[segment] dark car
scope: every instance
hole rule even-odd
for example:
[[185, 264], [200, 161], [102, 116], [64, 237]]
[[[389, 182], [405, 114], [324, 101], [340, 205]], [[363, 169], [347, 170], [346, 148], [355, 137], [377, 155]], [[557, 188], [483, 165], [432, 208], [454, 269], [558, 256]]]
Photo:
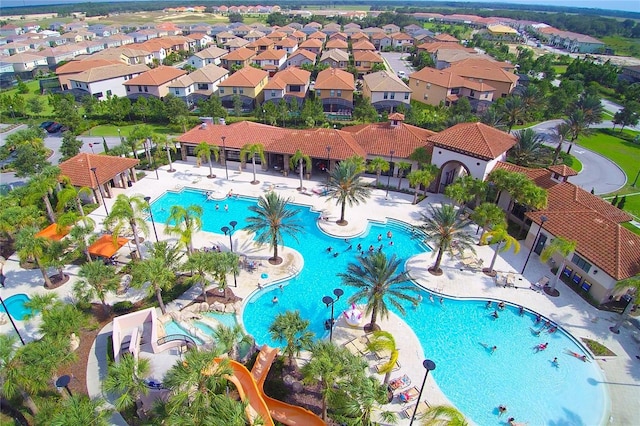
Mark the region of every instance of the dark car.
[[62, 124], [58, 123], [54, 123], [46, 129], [48, 133], [56, 133], [60, 131], [63, 126]]
[[42, 122], [39, 127], [42, 129], [46, 129], [52, 125], [56, 123], [52, 121], [44, 121], [46, 122]]

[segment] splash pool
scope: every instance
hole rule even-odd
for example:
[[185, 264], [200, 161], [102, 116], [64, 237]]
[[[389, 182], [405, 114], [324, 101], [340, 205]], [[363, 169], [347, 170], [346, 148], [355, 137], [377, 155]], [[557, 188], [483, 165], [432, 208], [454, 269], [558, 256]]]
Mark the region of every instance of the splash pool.
[[[15, 294], [4, 300], [4, 304], [9, 312], [9, 313], [14, 320], [22, 321], [25, 317], [31, 313], [31, 310], [25, 307], [26, 302], [31, 301], [27, 294]], [[0, 312], [6, 313], [4, 306], [0, 305]]]
[[[494, 321], [490, 316], [484, 301], [444, 299], [444, 304], [430, 303], [428, 293], [420, 289], [423, 302], [416, 308], [409, 306], [403, 319], [414, 331], [418, 337], [425, 355], [434, 360], [438, 367], [433, 373], [434, 379], [445, 395], [476, 424], [505, 424], [506, 419], [497, 417], [497, 405], [507, 404], [509, 416], [532, 425], [551, 424], [603, 424], [607, 409], [608, 397], [602, 374], [596, 363], [583, 362], [569, 355], [565, 351], [584, 352], [579, 344], [561, 330], [551, 335], [543, 331], [538, 337], [533, 334], [534, 318], [530, 312], [521, 317], [515, 308], [509, 307]], [[243, 314], [243, 323], [248, 333], [254, 336], [258, 344], [278, 345], [269, 338], [268, 328], [275, 315], [286, 310], [299, 310], [302, 317], [311, 321], [310, 329], [319, 337], [325, 337], [324, 322], [330, 313], [321, 301], [323, 296], [332, 294], [333, 288], [340, 287], [346, 292], [335, 306], [337, 314], [347, 308], [347, 299], [355, 290], [344, 286], [335, 274], [345, 271], [346, 265], [356, 259], [358, 243], [366, 251], [371, 244], [376, 249], [382, 245], [384, 253], [395, 254], [405, 261], [412, 256], [428, 250], [402, 222], [390, 221], [386, 224], [370, 223], [363, 234], [346, 242], [326, 235], [317, 228], [316, 221], [318, 214], [303, 206], [291, 206], [299, 211], [298, 218], [305, 226], [305, 236], [298, 241], [287, 238], [286, 245], [300, 252], [305, 260], [304, 267], [296, 277], [278, 286], [261, 289], [247, 300]], [[249, 206], [255, 204], [255, 199], [243, 198], [207, 202], [203, 191], [184, 190], [179, 193], [167, 192], [152, 205], [154, 217], [164, 222], [172, 205], [198, 204], [204, 207], [203, 230], [216, 233], [231, 220], [238, 220], [238, 228], [245, 226]], [[537, 353], [532, 348], [543, 342], [549, 342], [548, 350]], [[492, 355], [480, 343], [499, 347]], [[558, 369], [550, 363], [555, 356], [560, 362]], [[393, 232], [392, 247], [386, 235], [388, 230]], [[278, 296], [278, 304], [271, 303], [274, 296]], [[229, 207], [229, 214], [222, 209], [226, 203]], [[325, 251], [331, 245], [331, 253]]]

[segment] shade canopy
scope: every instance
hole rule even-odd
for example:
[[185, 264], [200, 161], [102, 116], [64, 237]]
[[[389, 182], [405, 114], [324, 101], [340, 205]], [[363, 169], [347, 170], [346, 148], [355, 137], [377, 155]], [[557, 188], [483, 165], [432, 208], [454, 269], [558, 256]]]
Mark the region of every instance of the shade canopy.
[[108, 258], [112, 256], [122, 247], [128, 242], [128, 239], [120, 237], [117, 237], [114, 241], [114, 236], [110, 234], [102, 236], [94, 243], [89, 247], [89, 253], [92, 255]]
[[69, 232], [70, 227], [66, 226], [60, 227], [57, 223], [53, 223], [40, 231], [36, 234], [37, 237], [41, 237], [57, 241], [58, 241], [65, 237]]

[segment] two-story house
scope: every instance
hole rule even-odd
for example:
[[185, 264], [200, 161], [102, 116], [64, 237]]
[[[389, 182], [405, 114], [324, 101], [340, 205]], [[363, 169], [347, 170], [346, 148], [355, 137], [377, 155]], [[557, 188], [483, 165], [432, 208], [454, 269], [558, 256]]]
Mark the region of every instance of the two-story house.
[[446, 70], [469, 80], [487, 84], [495, 89], [494, 97], [505, 97], [512, 93], [517, 84], [519, 77], [511, 72], [505, 71], [500, 62], [484, 60], [466, 60], [455, 63]]
[[413, 42], [414, 42], [413, 38], [409, 35], [405, 33], [398, 32], [391, 35], [392, 41], [392, 47], [395, 49], [401, 49], [402, 51], [406, 51], [413, 46]]
[[368, 74], [363, 76], [363, 81], [362, 92], [364, 97], [368, 98], [377, 111], [386, 111], [391, 112], [397, 110], [397, 107], [402, 104], [406, 107], [410, 109], [411, 90], [406, 84], [391, 71], [385, 70]]
[[132, 99], [136, 99], [139, 97], [156, 97], [162, 99], [169, 93], [169, 85], [180, 77], [186, 74], [186, 71], [172, 67], [164, 66], [160, 66], [141, 74], [123, 83], [126, 88], [126, 96]]
[[308, 35], [307, 39], [310, 40], [319, 40], [323, 42], [324, 43], [327, 39], [327, 34], [323, 32], [319, 31], [317, 31], [313, 33], [309, 35]]
[[348, 43], [341, 39], [337, 38], [335, 39], [330, 39], [330, 40], [326, 42], [325, 47], [326, 50], [332, 50], [336, 49], [348, 52]]
[[250, 46], [250, 42], [242, 38], [236, 37], [235, 38], [231, 38], [226, 41], [222, 44], [223, 48], [231, 52], [232, 51], [236, 50], [243, 47], [248, 47]]
[[252, 58], [256, 56], [256, 51], [249, 49], [245, 47], [241, 47], [221, 57], [222, 66], [228, 70], [231, 70], [234, 66], [237, 68], [243, 68], [250, 65]]
[[254, 41], [248, 44], [247, 48], [255, 50], [257, 52], [274, 49], [275, 47], [275, 41], [265, 36]]
[[302, 104], [310, 85], [310, 77], [311, 73], [296, 67], [290, 67], [277, 73], [270, 79], [264, 89], [264, 101], [267, 102], [271, 101], [277, 103], [280, 99], [284, 99], [290, 102], [294, 100], [300, 104]]
[[217, 65], [221, 65], [221, 58], [228, 53], [225, 49], [222, 49], [216, 46], [211, 46], [198, 52], [189, 58], [187, 62], [192, 66], [196, 68], [201, 68], [207, 65], [211, 65], [212, 64]]
[[324, 52], [321, 56], [319, 62], [327, 65], [332, 68], [337, 68], [345, 70], [349, 64], [349, 54], [345, 51], [336, 49], [332, 49]]
[[382, 57], [375, 51], [362, 50], [358, 50], [353, 52], [354, 63], [357, 70], [360, 75], [367, 74], [374, 71], [373, 68], [378, 64], [384, 64]]
[[313, 53], [317, 55], [319, 55], [322, 51], [324, 43], [322, 40], [316, 39], [308, 39], [299, 44], [299, 49], [304, 49]]
[[257, 65], [264, 70], [269, 72], [271, 77], [272, 76], [286, 65], [287, 54], [286, 51], [282, 50], [269, 49], [261, 52], [256, 56], [252, 58], [253, 63]]
[[3, 58], [3, 62], [13, 64], [13, 68], [15, 73], [26, 72], [32, 71], [39, 67], [47, 67], [48, 65], [46, 58], [42, 56], [35, 54], [25, 53], [15, 54], [17, 55], [8, 56]]
[[375, 52], [376, 50], [375, 46], [367, 39], [364, 39], [356, 41], [352, 41], [352, 51], [354, 54], [359, 51], [370, 51]]
[[55, 72], [58, 78], [60, 86], [62, 90], [69, 90], [71, 87], [69, 79], [80, 73], [96, 68], [116, 64], [122, 64], [122, 62], [116, 59], [112, 59], [96, 58], [97, 59], [76, 60], [72, 60], [56, 68]]
[[189, 74], [180, 77], [169, 85], [169, 92], [175, 96], [181, 98], [190, 108], [201, 99], [206, 99], [216, 92], [220, 83], [228, 77], [229, 71], [216, 65], [212, 64], [203, 67]]
[[69, 89], [75, 92], [85, 92], [99, 100], [104, 100], [112, 96], [126, 97], [127, 93], [124, 84], [129, 81], [136, 78], [141, 74], [150, 71], [146, 65], [136, 65], [112, 64], [89, 69], [80, 73], [68, 77], [69, 85]]
[[384, 32], [377, 32], [371, 35], [371, 42], [373, 43], [377, 50], [381, 50], [392, 47], [393, 41], [391, 35]]
[[252, 30], [242, 37], [246, 40], [250, 42], [253, 42], [267, 35], [263, 32], [255, 29], [252, 29]]
[[323, 106], [325, 112], [337, 113], [346, 115], [350, 115], [353, 109], [353, 93], [355, 89], [354, 75], [339, 68], [328, 68], [319, 72], [316, 79], [315, 90], [316, 98], [321, 99]]
[[218, 95], [224, 107], [229, 108], [234, 108], [234, 100], [236, 96], [241, 100], [243, 110], [251, 110], [264, 101], [264, 88], [268, 81], [268, 72], [250, 66], [246, 66], [233, 74], [219, 84], [218, 89]]
[[289, 55], [296, 51], [298, 48], [298, 41], [293, 37], [288, 37], [284, 39], [277, 42], [276, 42], [274, 46], [276, 50], [284, 50]]
[[311, 65], [315, 64], [316, 59], [317, 55], [316, 54], [305, 49], [299, 49], [295, 51], [295, 52], [288, 56], [287, 63], [287, 67], [300, 67], [305, 64]]

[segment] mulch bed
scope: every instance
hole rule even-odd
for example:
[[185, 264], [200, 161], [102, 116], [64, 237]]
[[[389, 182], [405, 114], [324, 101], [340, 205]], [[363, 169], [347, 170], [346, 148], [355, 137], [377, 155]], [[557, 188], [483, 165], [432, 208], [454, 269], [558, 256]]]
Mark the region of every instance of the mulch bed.
[[60, 287], [68, 282], [70, 278], [70, 276], [66, 274], [65, 274], [62, 279], [59, 274], [56, 274], [48, 277], [51, 283], [51, 286], [45, 286], [46, 289], [49, 290], [55, 289]]

